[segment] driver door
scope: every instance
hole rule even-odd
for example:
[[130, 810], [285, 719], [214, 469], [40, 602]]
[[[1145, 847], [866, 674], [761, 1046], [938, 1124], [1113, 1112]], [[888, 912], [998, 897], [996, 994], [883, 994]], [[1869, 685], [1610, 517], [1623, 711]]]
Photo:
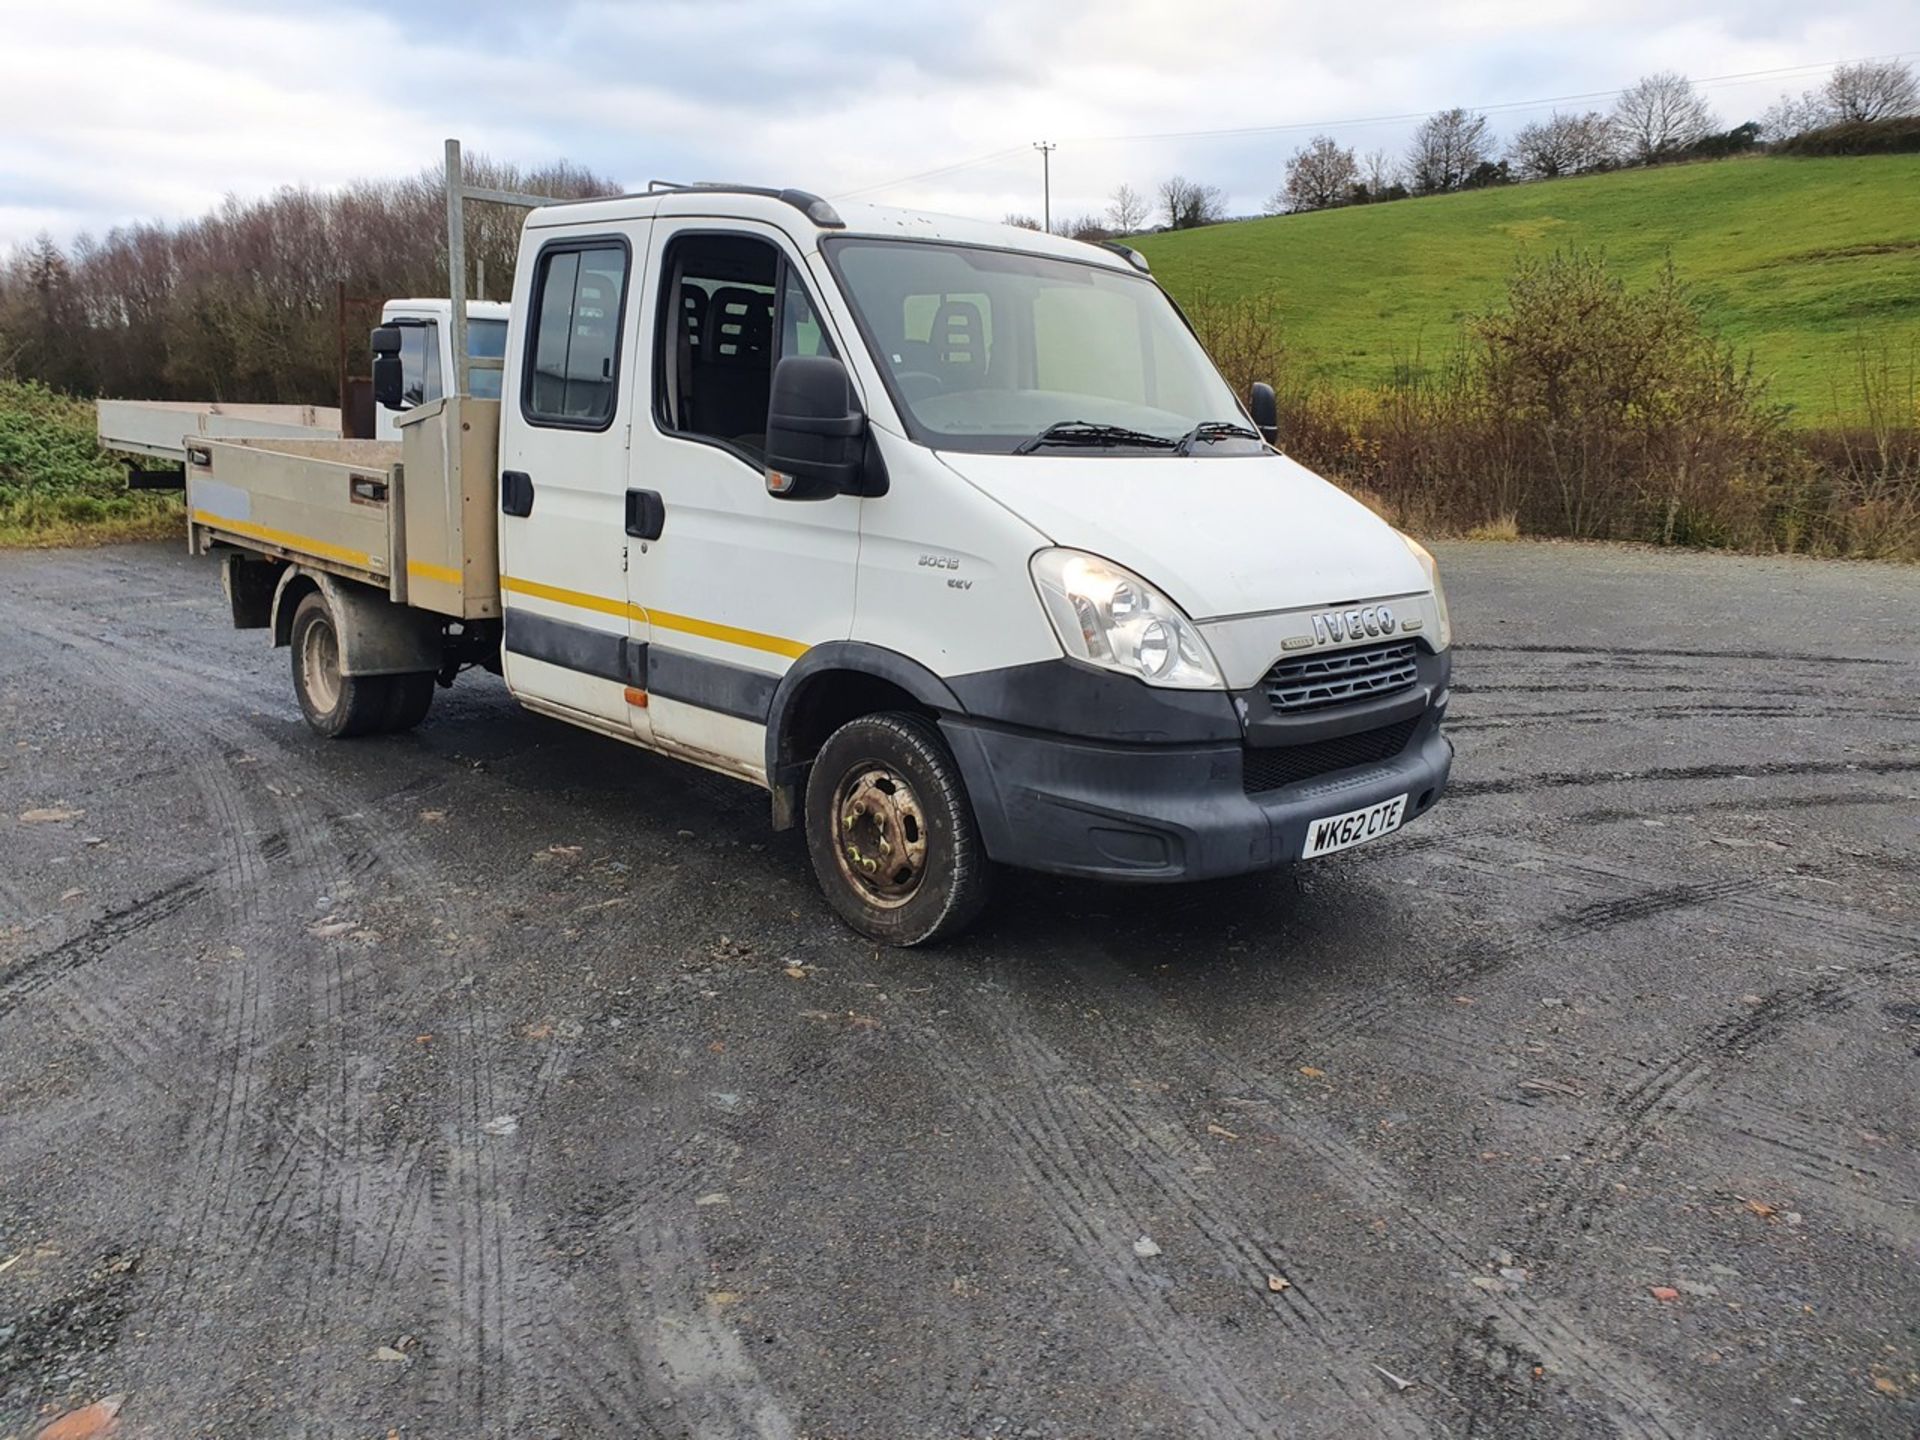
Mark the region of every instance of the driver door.
[[629, 486], [656, 535], [636, 541], [627, 580], [629, 602], [646, 627], [646, 685], [653, 737], [660, 747], [754, 779], [765, 776], [765, 724], [773, 694], [787, 668], [813, 645], [849, 636], [854, 605], [862, 501], [848, 496], [807, 503], [775, 499], [765, 489], [765, 439], [772, 368], [784, 354], [845, 354], [844, 343], [813, 299], [801, 259], [784, 233], [764, 223], [659, 218], [655, 225], [648, 271], [655, 276], [646, 325], [658, 377], [650, 414], [635, 419]]

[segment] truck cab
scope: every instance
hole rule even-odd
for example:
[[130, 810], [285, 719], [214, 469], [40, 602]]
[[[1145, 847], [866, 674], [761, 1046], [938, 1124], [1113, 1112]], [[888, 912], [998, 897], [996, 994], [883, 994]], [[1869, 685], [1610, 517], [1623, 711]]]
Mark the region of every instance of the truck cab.
[[908, 944], [948, 934], [979, 908], [991, 862], [1123, 881], [1184, 881], [1282, 865], [1378, 837], [1432, 807], [1448, 779], [1449, 616], [1433, 557], [1360, 504], [1284, 455], [1215, 370], [1175, 307], [1131, 253], [995, 225], [868, 206], [834, 207], [802, 193], [700, 187], [536, 209], [523, 230], [500, 388], [498, 555], [504, 677], [527, 706], [768, 787], [777, 824], [804, 823], [817, 874], [836, 910], [868, 935]]
[[[399, 440], [398, 416], [445, 396], [455, 372], [452, 354], [451, 300], [444, 298], [413, 298], [386, 301], [381, 312], [381, 326], [392, 327], [399, 333], [402, 389], [397, 406], [374, 406], [374, 438], [389, 441]], [[504, 354], [510, 307], [504, 302], [468, 301], [467, 348], [470, 359], [497, 360]], [[474, 367], [470, 372], [469, 388], [476, 398], [499, 398], [500, 370]]]

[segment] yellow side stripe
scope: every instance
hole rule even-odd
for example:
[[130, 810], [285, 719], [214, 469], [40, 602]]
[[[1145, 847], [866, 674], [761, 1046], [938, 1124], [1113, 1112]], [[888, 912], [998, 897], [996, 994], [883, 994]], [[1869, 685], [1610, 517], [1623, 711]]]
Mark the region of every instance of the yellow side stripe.
[[299, 534], [281, 531], [249, 522], [232, 519], [196, 509], [192, 514], [193, 522], [262, 540], [286, 549], [301, 551], [356, 565], [364, 569], [373, 570], [385, 568], [370, 555]]
[[646, 610], [645, 617], [653, 628], [678, 631], [731, 644], [796, 658], [804, 654], [809, 647], [803, 643], [723, 624], [656, 610]]
[[659, 629], [675, 631], [797, 659], [811, 647], [804, 643], [743, 628], [657, 610], [651, 610], [626, 602], [529, 580], [503, 575], [499, 583], [504, 591], [637, 621]]
[[437, 565], [422, 561], [408, 560], [406, 567], [408, 576], [429, 580], [456, 587], [460, 586], [462, 582], [461, 572], [450, 567]]
[[500, 582], [502, 590], [548, 601], [617, 616], [626, 619], [644, 619], [644, 613], [625, 602], [534, 581], [502, 575]]

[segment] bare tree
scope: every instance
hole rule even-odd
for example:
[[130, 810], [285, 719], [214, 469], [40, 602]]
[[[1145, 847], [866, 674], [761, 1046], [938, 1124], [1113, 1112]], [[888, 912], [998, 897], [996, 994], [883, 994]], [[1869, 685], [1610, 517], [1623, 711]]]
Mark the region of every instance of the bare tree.
[[1807, 91], [1798, 96], [1783, 93], [1762, 115], [1759, 122], [1761, 139], [1769, 144], [1778, 143], [1830, 123], [1831, 116], [1823, 97], [1815, 91]]
[[1920, 114], [1920, 87], [1911, 68], [1904, 61], [1869, 61], [1836, 67], [1824, 88], [1824, 98], [1834, 123], [1868, 122]]
[[1287, 163], [1285, 183], [1268, 202], [1269, 213], [1322, 210], [1350, 203], [1361, 172], [1353, 150], [1339, 145], [1331, 136], [1321, 134], [1313, 137], [1306, 146], [1295, 151]]
[[1008, 213], [1003, 218], [1003, 224], [1011, 227], [1034, 231], [1041, 231], [1042, 225], [1038, 218], [1022, 213]]
[[1225, 198], [1218, 187], [1204, 184], [1176, 175], [1163, 182], [1158, 191], [1160, 205], [1166, 214], [1169, 228], [1176, 229], [1194, 228], [1219, 222], [1225, 216]]
[[1149, 217], [1149, 204], [1147, 198], [1136, 191], [1128, 183], [1122, 183], [1112, 192], [1106, 214], [1113, 232], [1123, 235], [1138, 233], [1146, 224]]
[[[162, 398], [326, 402], [337, 393], [337, 286], [368, 296], [446, 294], [446, 244], [443, 178], [431, 170], [403, 181], [357, 182], [331, 194], [290, 188], [256, 200], [230, 199], [204, 216], [174, 225], [134, 225], [76, 241], [64, 254], [49, 241], [0, 263], [0, 358], [12, 354], [21, 373], [79, 392]], [[617, 185], [564, 162], [529, 171], [468, 154], [468, 178], [477, 185], [571, 197], [616, 193]], [[502, 206], [470, 209], [467, 254], [484, 265], [493, 294], [512, 283], [523, 216]], [[24, 344], [51, 331], [60, 339], [52, 349]], [[348, 320], [364, 326], [371, 313]]]
[[1376, 199], [1400, 181], [1400, 165], [1386, 150], [1377, 148], [1368, 152], [1360, 161], [1365, 186], [1371, 195]]
[[1491, 135], [1487, 117], [1457, 107], [1431, 115], [1418, 127], [1405, 160], [1414, 191], [1424, 194], [1440, 193], [1459, 189], [1491, 156]]
[[1684, 75], [1670, 70], [1643, 77], [1619, 96], [1611, 119], [1624, 147], [1635, 160], [1646, 164], [1696, 142], [1712, 131], [1715, 119], [1707, 104]]
[[1612, 158], [1615, 144], [1611, 123], [1596, 111], [1577, 115], [1554, 112], [1547, 121], [1525, 124], [1516, 134], [1508, 149], [1508, 160], [1513, 170], [1525, 179], [1549, 179], [1603, 168]]

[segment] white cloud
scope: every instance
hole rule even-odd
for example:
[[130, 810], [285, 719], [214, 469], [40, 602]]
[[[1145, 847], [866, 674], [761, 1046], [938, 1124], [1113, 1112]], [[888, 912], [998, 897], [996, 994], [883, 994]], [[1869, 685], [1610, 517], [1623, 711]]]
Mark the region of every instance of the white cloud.
[[[1054, 139], [1055, 215], [1097, 210], [1121, 179], [1143, 189], [1177, 169], [1224, 187], [1238, 211], [1256, 208], [1307, 129], [1238, 137], [1119, 141], [1104, 137], [1330, 122], [1612, 89], [1653, 68], [1717, 75], [1920, 48], [1920, 15], [1908, 0], [1847, 0], [1814, 13], [1781, 0], [1706, 0], [1684, 9], [1654, 0], [1382, 0], [1359, 6], [1276, 6], [1267, 0], [1082, 0], [960, 7], [934, 0], [717, 0], [522, 6], [499, 0], [419, 0], [404, 10], [231, 4], [210, 0], [68, 0], [58, 7], [10, 5], [0, 64], [0, 244], [200, 213], [227, 194], [403, 174], [436, 164], [446, 134], [498, 157], [533, 163], [565, 155], [632, 184], [656, 175], [777, 181], [838, 194], [1002, 149], [1014, 154], [886, 190], [876, 198], [986, 215], [1039, 208], [1037, 138]], [[1813, 76], [1714, 86], [1709, 96], [1730, 124]], [[1396, 120], [1332, 127], [1346, 143], [1399, 150], [1410, 125]], [[1529, 115], [1505, 110], [1494, 117], [1504, 131]]]

